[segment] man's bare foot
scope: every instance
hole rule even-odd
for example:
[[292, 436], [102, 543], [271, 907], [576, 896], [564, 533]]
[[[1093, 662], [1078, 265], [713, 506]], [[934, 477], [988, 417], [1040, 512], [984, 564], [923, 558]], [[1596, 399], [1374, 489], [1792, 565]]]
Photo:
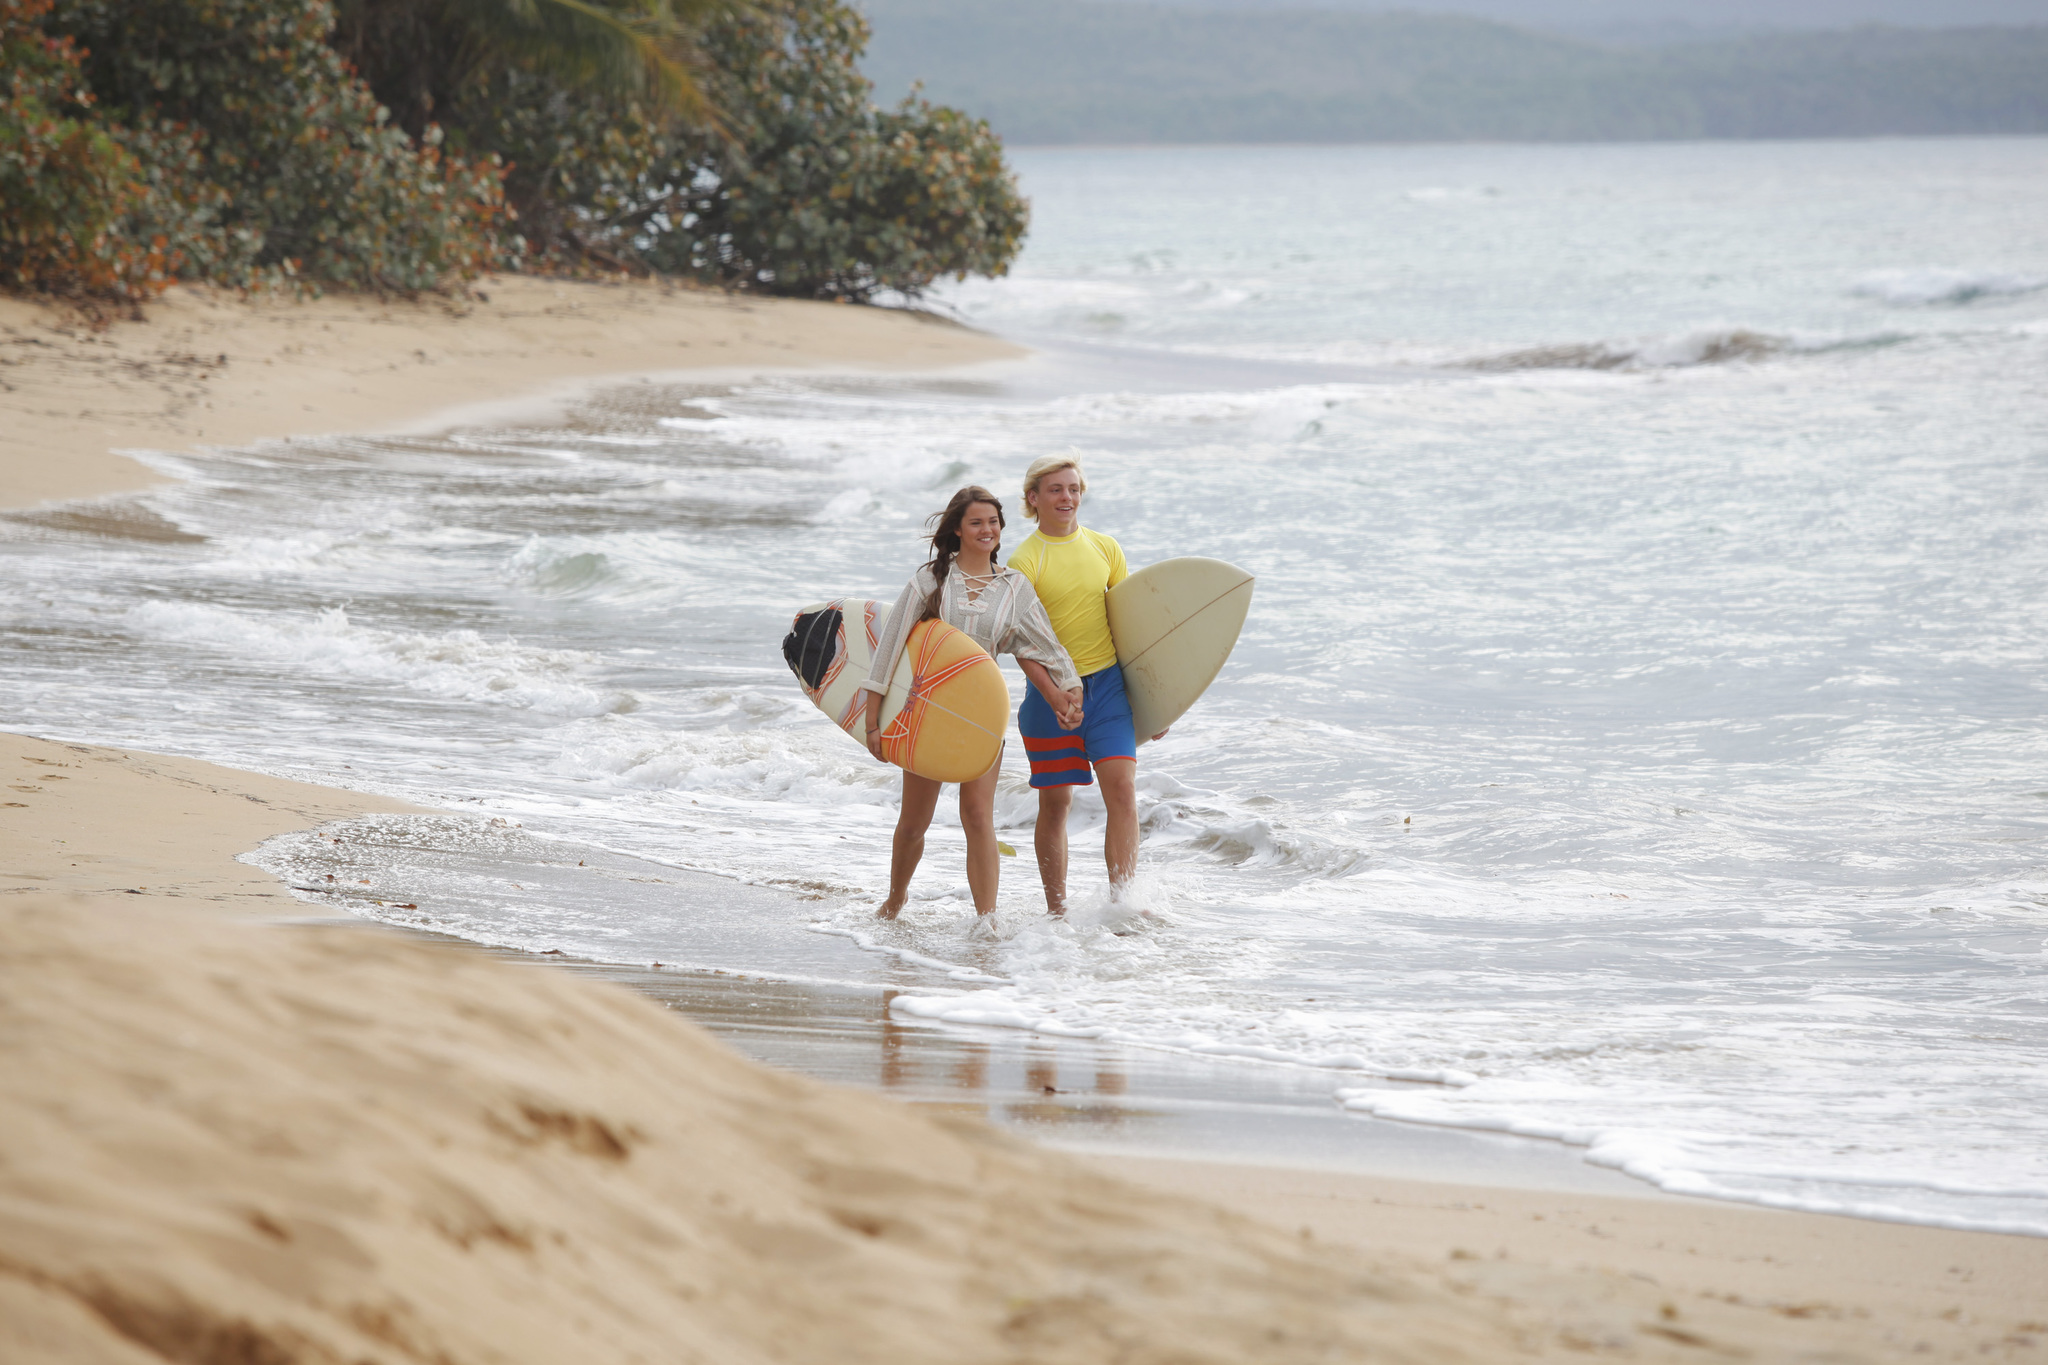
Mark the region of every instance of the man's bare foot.
[[885, 902], [877, 909], [876, 918], [884, 920], [895, 920], [898, 916], [903, 905], [901, 901]]

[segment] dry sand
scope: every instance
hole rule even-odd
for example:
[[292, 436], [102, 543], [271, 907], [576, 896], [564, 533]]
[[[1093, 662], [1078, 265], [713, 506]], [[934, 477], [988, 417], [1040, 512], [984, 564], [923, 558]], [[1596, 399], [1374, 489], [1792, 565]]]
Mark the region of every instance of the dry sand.
[[[1667, 1302], [1681, 1310], [1676, 1325], [1703, 1326], [1722, 1343], [1775, 1339], [1783, 1348], [1846, 1351], [1848, 1358], [2048, 1360], [2048, 1239], [1981, 1234], [1778, 1211], [1694, 1199], [1613, 1197], [1166, 1159], [1096, 1158], [1098, 1166], [1154, 1188], [1204, 1199], [1374, 1255], [1395, 1254], [1448, 1264], [1477, 1290], [1513, 1305], [1532, 1296], [1554, 1324], [1563, 1304], [1540, 1291], [1524, 1295], [1532, 1273], [1576, 1272], [1582, 1317], [1561, 1329], [1591, 1342], [1629, 1333], [1631, 1324]], [[1778, 1329], [1757, 1326], [1759, 1317], [1780, 1319]]]
[[360, 814], [418, 809], [402, 802], [232, 770], [205, 762], [0, 733], [0, 898], [36, 891], [92, 898], [135, 895], [200, 900], [277, 915], [307, 911], [273, 876], [234, 860], [270, 836]]
[[0, 1358], [28, 1361], [417, 1362], [740, 1362], [1482, 1361], [1513, 1352], [1516, 1334], [1495, 1309], [1463, 1300], [1427, 1274], [1325, 1248], [1206, 1205], [1129, 1185], [975, 1125], [943, 1123], [874, 1095], [841, 1090], [745, 1062], [690, 1024], [621, 989], [420, 947], [365, 930], [249, 924], [153, 904], [80, 906], [42, 900], [0, 907], [0, 1044], [8, 1051], [0, 1166]]
[[120, 321], [95, 332], [70, 312], [0, 295], [0, 508], [128, 491], [159, 481], [157, 474], [118, 453], [122, 449], [180, 450], [198, 444], [229, 445], [282, 436], [393, 431], [447, 422], [450, 407], [566, 397], [593, 380], [709, 368], [832, 367], [913, 370], [1016, 357], [1024, 352], [994, 338], [920, 314], [801, 301], [748, 298], [644, 283], [588, 283], [515, 276], [484, 282], [473, 299], [406, 301], [354, 297], [245, 299], [228, 291], [179, 286], [146, 308], [146, 322]]

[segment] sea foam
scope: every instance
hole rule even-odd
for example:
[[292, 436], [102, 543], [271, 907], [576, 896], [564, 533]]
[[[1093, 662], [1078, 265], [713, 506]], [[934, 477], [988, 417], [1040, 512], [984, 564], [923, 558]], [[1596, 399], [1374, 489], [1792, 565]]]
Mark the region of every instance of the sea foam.
[[1926, 267], [1907, 269], [1892, 269], [1870, 272], [1857, 280], [1851, 292], [1890, 304], [1902, 306], [1962, 305], [1982, 300], [2010, 298], [2048, 288], [2048, 276], [2002, 271], [1972, 271], [1944, 268]]
[[491, 639], [474, 630], [435, 632], [381, 629], [354, 624], [346, 607], [332, 606], [307, 615], [250, 614], [202, 602], [158, 600], [138, 604], [127, 613], [128, 622], [141, 634], [181, 644], [222, 650], [334, 680], [395, 684], [437, 698], [535, 710], [563, 717], [619, 713], [633, 710], [639, 702], [630, 692], [594, 685], [587, 678], [595, 659], [582, 651], [528, 647], [512, 639]]

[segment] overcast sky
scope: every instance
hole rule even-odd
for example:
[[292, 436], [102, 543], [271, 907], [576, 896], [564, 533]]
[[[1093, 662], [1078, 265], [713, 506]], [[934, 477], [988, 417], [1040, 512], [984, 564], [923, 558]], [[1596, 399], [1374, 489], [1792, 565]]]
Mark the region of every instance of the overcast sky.
[[1833, 28], [1873, 23], [1936, 27], [1982, 24], [2048, 25], [2048, 0], [1167, 0], [1209, 8], [1287, 7], [1375, 11], [1401, 10], [1469, 14], [1543, 29], [1653, 29], [1678, 24], [1706, 29], [1790, 27]]

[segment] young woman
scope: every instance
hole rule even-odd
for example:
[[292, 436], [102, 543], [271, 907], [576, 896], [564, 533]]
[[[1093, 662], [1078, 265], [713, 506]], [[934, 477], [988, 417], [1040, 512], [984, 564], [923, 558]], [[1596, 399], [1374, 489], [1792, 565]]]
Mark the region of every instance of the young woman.
[[[995, 562], [1005, 521], [999, 501], [983, 487], [969, 486], [955, 493], [944, 510], [933, 517], [933, 559], [919, 569], [893, 606], [875, 649], [870, 677], [860, 685], [868, 692], [865, 727], [868, 749], [880, 760], [881, 704], [914, 624], [934, 617], [965, 632], [992, 655], [1012, 653], [1061, 726], [1071, 729], [1082, 723], [1080, 679], [1028, 580]], [[1001, 755], [981, 777], [960, 786], [960, 817], [966, 834], [968, 879], [978, 916], [994, 911], [999, 877], [999, 858], [993, 818], [994, 795]], [[943, 783], [903, 772], [901, 811], [893, 840], [890, 893], [877, 915], [893, 920], [903, 908]]]

